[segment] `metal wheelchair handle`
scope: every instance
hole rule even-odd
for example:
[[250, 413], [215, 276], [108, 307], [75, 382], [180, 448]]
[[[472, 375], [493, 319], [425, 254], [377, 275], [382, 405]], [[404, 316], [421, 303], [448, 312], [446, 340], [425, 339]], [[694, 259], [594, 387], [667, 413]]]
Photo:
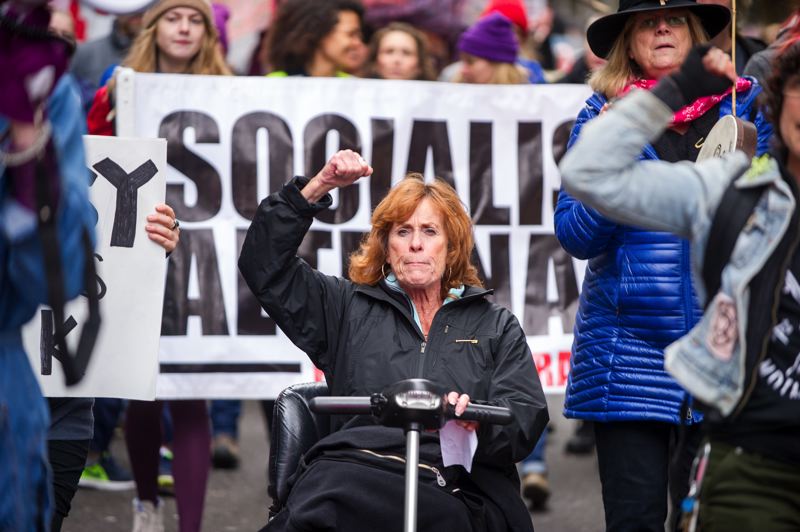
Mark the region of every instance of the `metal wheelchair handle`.
[[369, 397], [332, 396], [313, 397], [309, 402], [309, 406], [312, 412], [318, 413], [329, 414], [358, 415], [361, 414], [372, 414], [372, 406]]
[[[363, 396], [356, 397], [350, 396], [324, 396], [312, 398], [309, 402], [310, 409], [315, 413], [349, 415], [357, 415], [378, 414], [377, 410], [379, 407], [371, 397]], [[473, 404], [468, 405], [462, 416], [456, 417], [454, 405], [447, 404], [445, 414], [446, 419], [458, 419], [466, 421], [474, 421], [487, 424], [509, 425], [514, 417], [508, 408], [487, 405]]]

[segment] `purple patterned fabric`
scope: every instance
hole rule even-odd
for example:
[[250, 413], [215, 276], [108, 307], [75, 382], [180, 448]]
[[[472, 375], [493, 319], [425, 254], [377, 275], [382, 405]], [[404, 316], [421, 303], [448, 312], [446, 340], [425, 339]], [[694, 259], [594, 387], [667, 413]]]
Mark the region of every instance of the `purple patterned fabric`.
[[222, 46], [224, 54], [228, 52], [227, 22], [230, 17], [230, 10], [226, 5], [216, 2], [212, 3], [212, 9], [214, 20], [214, 24], [217, 30], [219, 36], [219, 40]]
[[[44, 103], [53, 90], [58, 79], [65, 71], [69, 57], [69, 46], [61, 39], [45, 37], [50, 17], [50, 13], [44, 5], [33, 6], [31, 1], [23, 2], [0, 2], [0, 11], [6, 22], [0, 26], [0, 49], [13, 52], [0, 54], [0, 71], [3, 75], [0, 79], [0, 115], [22, 122], [33, 122], [37, 109], [43, 109]], [[11, 30], [10, 25], [21, 27], [21, 31]]]
[[462, 14], [465, 0], [363, 0], [366, 10], [365, 21], [373, 27], [381, 27], [392, 21], [401, 20], [409, 23], [420, 29], [432, 32], [444, 37], [453, 42], [465, 27], [462, 21]]

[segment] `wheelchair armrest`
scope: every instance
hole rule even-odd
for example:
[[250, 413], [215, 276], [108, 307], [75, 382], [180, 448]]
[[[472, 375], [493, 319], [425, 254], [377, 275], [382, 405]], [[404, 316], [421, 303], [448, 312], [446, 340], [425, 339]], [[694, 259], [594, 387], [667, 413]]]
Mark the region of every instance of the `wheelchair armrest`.
[[297, 384], [283, 390], [276, 400], [274, 409], [269, 461], [269, 481], [268, 492], [273, 502], [269, 514], [274, 515], [285, 503], [289, 493], [288, 480], [295, 472], [302, 456], [319, 440], [330, 433], [330, 421], [329, 416], [311, 412], [308, 402], [311, 398], [328, 394], [327, 385], [322, 382]]

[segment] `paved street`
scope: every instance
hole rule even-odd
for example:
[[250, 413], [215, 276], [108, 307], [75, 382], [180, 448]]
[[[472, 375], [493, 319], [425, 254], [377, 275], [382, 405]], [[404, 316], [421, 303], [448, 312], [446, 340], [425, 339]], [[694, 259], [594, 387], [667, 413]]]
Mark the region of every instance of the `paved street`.
[[[240, 426], [243, 466], [232, 472], [212, 470], [207, 494], [203, 531], [208, 532], [226, 532], [255, 531], [265, 524], [268, 501], [266, 493], [266, 467], [268, 448], [263, 420], [258, 403], [247, 401]], [[563, 454], [563, 444], [572, 432], [574, 422], [563, 418], [560, 414], [563, 396], [550, 396], [549, 403], [554, 428], [547, 451], [552, 494], [547, 510], [531, 514], [537, 532], [591, 532], [604, 530], [602, 508], [595, 456], [576, 457]], [[132, 491], [112, 493], [80, 489], [74, 500], [71, 515], [64, 523], [63, 532], [130, 532], [132, 519], [131, 500], [134, 495]], [[166, 532], [177, 531], [174, 499], [168, 498], [166, 509]], [[124, 447], [115, 442], [115, 455], [128, 462]]]

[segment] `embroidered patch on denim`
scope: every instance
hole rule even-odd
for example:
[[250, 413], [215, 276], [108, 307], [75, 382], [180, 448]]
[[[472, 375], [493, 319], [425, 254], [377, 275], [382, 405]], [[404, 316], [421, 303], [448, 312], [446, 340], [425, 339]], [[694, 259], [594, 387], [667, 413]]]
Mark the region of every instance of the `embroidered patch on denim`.
[[713, 356], [719, 360], [724, 361], [729, 361], [732, 357], [734, 347], [738, 339], [738, 334], [735, 303], [731, 297], [725, 294], [720, 292], [715, 297], [710, 307], [711, 317], [706, 340], [706, 347]]

